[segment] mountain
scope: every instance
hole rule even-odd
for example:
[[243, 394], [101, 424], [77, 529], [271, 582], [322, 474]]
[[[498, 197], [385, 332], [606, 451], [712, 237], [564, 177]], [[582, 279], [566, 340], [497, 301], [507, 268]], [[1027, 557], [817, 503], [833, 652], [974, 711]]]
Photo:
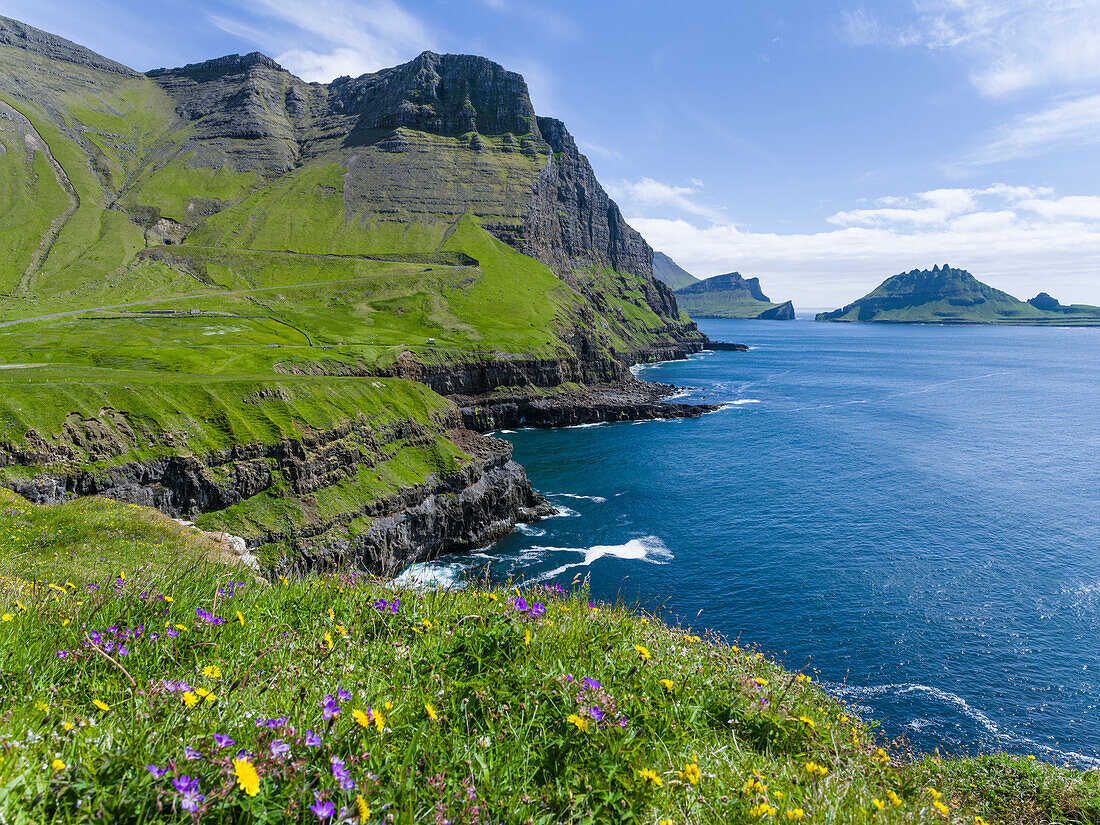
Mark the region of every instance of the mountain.
[[931, 270], [913, 270], [890, 277], [869, 294], [841, 309], [817, 315], [818, 321], [968, 324], [985, 324], [989, 323], [1039, 325], [1087, 325], [1100, 324], [1100, 308], [1081, 305], [1065, 307], [1043, 292], [1026, 303], [979, 281], [970, 272], [945, 266], [936, 266]]
[[245, 538], [272, 564], [302, 569], [346, 563], [390, 571], [412, 558], [487, 544], [522, 519], [549, 512], [503, 444], [469, 430], [702, 412], [654, 402], [666, 389], [634, 380], [630, 364], [696, 352], [705, 340], [652, 270], [652, 250], [610, 200], [563, 123], [535, 113], [523, 77], [479, 56], [424, 53], [406, 64], [329, 84], [306, 83], [263, 54], [235, 55], [143, 74], [49, 33], [0, 16], [0, 353], [0, 483], [42, 503], [89, 492], [144, 504]]
[[664, 253], [654, 250], [653, 257], [653, 272], [655, 277], [663, 282], [672, 289], [676, 290], [700, 282], [697, 278], [683, 269]]
[[676, 290], [675, 294], [679, 304], [691, 318], [717, 318], [779, 320], [793, 320], [795, 316], [793, 305], [790, 301], [775, 304], [761, 291], [758, 278], [745, 279], [737, 271], [709, 278]]

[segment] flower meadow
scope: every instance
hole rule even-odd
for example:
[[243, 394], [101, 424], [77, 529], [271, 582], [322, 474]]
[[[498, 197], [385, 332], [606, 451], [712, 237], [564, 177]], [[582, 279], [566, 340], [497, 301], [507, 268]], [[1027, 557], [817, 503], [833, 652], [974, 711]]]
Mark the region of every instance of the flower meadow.
[[816, 687], [811, 674], [787, 672], [759, 651], [659, 621], [633, 609], [590, 603], [585, 587], [469, 588], [457, 591], [410, 591], [360, 572], [268, 581], [210, 558], [200, 536], [145, 510], [102, 501], [43, 508], [0, 497], [0, 541], [5, 541], [0, 596], [0, 669], [4, 722], [0, 730], [0, 817], [4, 823], [95, 822], [126, 823], [520, 823], [869, 822], [1100, 821], [1096, 777], [1014, 756], [948, 760], [912, 757]]

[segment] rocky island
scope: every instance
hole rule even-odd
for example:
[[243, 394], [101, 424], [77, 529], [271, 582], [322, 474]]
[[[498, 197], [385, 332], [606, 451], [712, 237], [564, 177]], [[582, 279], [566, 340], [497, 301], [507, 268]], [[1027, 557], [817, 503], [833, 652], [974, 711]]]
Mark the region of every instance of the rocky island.
[[980, 281], [967, 271], [945, 265], [928, 270], [913, 270], [890, 277], [869, 294], [840, 309], [816, 315], [818, 321], [892, 323], [1066, 325], [1092, 326], [1100, 324], [1100, 307], [1081, 305], [1064, 306], [1044, 292], [1025, 302]]
[[717, 318], [771, 320], [793, 320], [795, 316], [793, 304], [789, 301], [779, 303], [773, 302], [762, 292], [758, 278], [744, 278], [739, 272], [731, 272], [702, 280], [675, 290], [675, 294], [680, 306], [691, 318]]

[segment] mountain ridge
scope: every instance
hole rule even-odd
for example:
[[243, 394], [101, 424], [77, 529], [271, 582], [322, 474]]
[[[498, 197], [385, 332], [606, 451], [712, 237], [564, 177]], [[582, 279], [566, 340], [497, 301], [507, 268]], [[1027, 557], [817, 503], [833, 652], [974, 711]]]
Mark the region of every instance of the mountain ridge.
[[793, 320], [795, 315], [792, 301], [772, 302], [763, 292], [757, 277], [745, 278], [737, 271], [714, 276], [675, 290], [678, 301], [692, 318], [722, 318], [768, 320]]

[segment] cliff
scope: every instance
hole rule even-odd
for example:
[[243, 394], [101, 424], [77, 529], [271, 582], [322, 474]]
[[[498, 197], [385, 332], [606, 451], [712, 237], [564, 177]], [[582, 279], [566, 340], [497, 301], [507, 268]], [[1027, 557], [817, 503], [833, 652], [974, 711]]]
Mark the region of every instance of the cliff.
[[937, 266], [930, 270], [913, 270], [890, 277], [869, 294], [840, 309], [817, 315], [820, 321], [898, 323], [979, 324], [1012, 324], [1025, 325], [1064, 324], [1089, 325], [1100, 324], [1100, 307], [1077, 306], [1058, 309], [1061, 305], [1044, 293], [1027, 303], [980, 281], [967, 271], [945, 266]]
[[737, 271], [705, 279], [676, 290], [675, 295], [681, 307], [693, 318], [719, 318], [777, 320], [793, 320], [795, 316], [792, 302], [773, 303], [762, 291], [757, 277], [745, 279]]
[[681, 288], [697, 283], [699, 279], [687, 272], [668, 256], [661, 252], [655, 251], [653, 260], [654, 276], [666, 284], [674, 291]]

